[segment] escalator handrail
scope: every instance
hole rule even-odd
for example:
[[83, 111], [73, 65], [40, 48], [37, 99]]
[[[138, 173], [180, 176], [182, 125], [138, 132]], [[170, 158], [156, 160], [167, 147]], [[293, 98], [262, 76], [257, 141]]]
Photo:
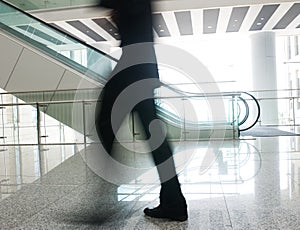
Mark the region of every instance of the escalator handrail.
[[[246, 94], [252, 98], [256, 105], [257, 109], [257, 114], [255, 119], [253, 123], [247, 127], [245, 128], [239, 129], [239, 131], [244, 131], [248, 130], [254, 126], [255, 126], [259, 119], [260, 118], [261, 110], [260, 106], [256, 98], [251, 94], [247, 92], [243, 91], [239, 92], [242, 94], [242, 93]], [[244, 115], [248, 117], [249, 117], [249, 111], [248, 109], [248, 114]]]
[[240, 126], [244, 123], [245, 123], [249, 116], [249, 106], [245, 99], [244, 99], [240, 96], [239, 95], [238, 100], [242, 101], [246, 109], [246, 112], [244, 117], [240, 122], [239, 118], [240, 120], [240, 107], [238, 103], [237, 104], [237, 108], [239, 111], [236, 117], [238, 118], [236, 119], [234, 119], [232, 123], [233, 125], [238, 119], [238, 126]]
[[241, 100], [244, 104], [246, 109], [246, 113], [244, 117], [241, 121], [239, 121], [238, 125], [239, 123], [239, 127], [240, 126], [245, 123], [249, 116], [249, 106], [246, 100], [244, 99], [240, 96], [238, 97], [240, 101]]
[[[56, 52], [44, 45], [44, 44], [34, 40], [31, 40], [25, 36], [20, 35], [21, 33], [0, 22], [0, 29], [4, 30], [11, 35], [19, 38], [21, 37], [23, 42], [28, 43], [35, 48], [39, 50], [45, 51], [46, 49], [48, 56], [49, 54], [52, 58], [57, 59], [62, 63], [68, 66], [70, 66], [75, 70], [82, 74], [86, 74], [88, 71], [89, 75], [88, 76], [92, 79], [97, 81], [103, 84], [105, 84], [105, 78], [99, 74], [95, 72], [91, 71], [88, 70], [88, 68], [81, 65], [73, 60], [68, 58], [63, 55]], [[103, 79], [99, 79], [100, 76]]]
[[[231, 93], [241, 94], [239, 95], [243, 94], [243, 93], [247, 95], [252, 98], [252, 99], [255, 103], [257, 108], [257, 114], [255, 119], [253, 123], [247, 127], [241, 129], [240, 126], [241, 125], [246, 122], [246, 121], [249, 117], [249, 112], [250, 114], [248, 103], [244, 100], [243, 100], [241, 96], [238, 97], [241, 98], [243, 102], [246, 106], [246, 112], [245, 116], [242, 121], [238, 123], [239, 131], [244, 131], [248, 130], [254, 126], [256, 124], [260, 117], [261, 111], [260, 106], [256, 98], [251, 94], [247, 92], [243, 91], [239, 91], [237, 92], [233, 92]], [[185, 93], [184, 91], [180, 91], [181, 94]], [[176, 119], [176, 115], [174, 116], [175, 115], [171, 116]], [[161, 108], [162, 111], [161, 112], [166, 109]], [[195, 124], [197, 123], [191, 122]]]

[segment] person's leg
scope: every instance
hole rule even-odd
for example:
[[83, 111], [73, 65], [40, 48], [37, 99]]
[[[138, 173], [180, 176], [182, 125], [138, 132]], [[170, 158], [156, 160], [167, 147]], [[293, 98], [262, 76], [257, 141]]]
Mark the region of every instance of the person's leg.
[[112, 149], [113, 142], [115, 138], [115, 134], [112, 127], [111, 114], [112, 116], [112, 109], [115, 101], [121, 91], [120, 86], [118, 82], [117, 77], [113, 77], [115, 78], [110, 79], [105, 86], [99, 96], [98, 101], [96, 106], [95, 121], [96, 129], [99, 139], [101, 142], [106, 151], [110, 154]]
[[[171, 148], [168, 142], [167, 143], [165, 132], [162, 126], [156, 125], [150, 133], [149, 128], [150, 123], [156, 119], [158, 119], [156, 113], [156, 108], [153, 99], [148, 99], [141, 102], [135, 107], [135, 111], [137, 111], [145, 131], [146, 137], [151, 140], [149, 144], [151, 149], [153, 149], [152, 152], [153, 159], [157, 168], [161, 183], [160, 200], [160, 205], [153, 209], [146, 208], [144, 211], [146, 215], [153, 217], [160, 218], [169, 218], [175, 220], [183, 221], [187, 219], [187, 207], [186, 202], [181, 190], [180, 184], [177, 177], [176, 170]], [[162, 143], [158, 146], [157, 145], [158, 143]]]

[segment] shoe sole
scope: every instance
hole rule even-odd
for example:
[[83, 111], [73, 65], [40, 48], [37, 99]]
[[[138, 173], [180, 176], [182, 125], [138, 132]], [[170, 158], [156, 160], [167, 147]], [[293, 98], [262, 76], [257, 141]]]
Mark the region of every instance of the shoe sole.
[[180, 216], [178, 217], [167, 217], [170, 219], [175, 221], [179, 221], [182, 222], [187, 220], [189, 218], [186, 216]]
[[161, 219], [169, 219], [173, 221], [178, 221], [182, 222], [187, 220], [188, 218], [188, 216], [186, 215], [176, 217], [172, 216], [173, 217], [169, 216], [154, 216], [145, 214], [146, 217]]

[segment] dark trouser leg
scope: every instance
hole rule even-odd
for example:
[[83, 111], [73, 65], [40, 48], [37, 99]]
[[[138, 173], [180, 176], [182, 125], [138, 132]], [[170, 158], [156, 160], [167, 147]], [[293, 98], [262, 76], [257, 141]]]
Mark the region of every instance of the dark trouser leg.
[[[185, 200], [182, 194], [175, 167], [174, 160], [172, 155], [172, 151], [169, 144], [166, 139], [165, 133], [162, 126], [157, 125], [153, 128], [150, 134], [149, 127], [150, 123], [156, 119], [158, 119], [156, 113], [156, 108], [153, 99], [148, 99], [139, 103], [135, 108], [138, 113], [146, 134], [147, 139], [150, 139], [150, 148], [154, 150], [152, 150], [152, 154], [155, 164], [157, 168], [161, 183], [161, 187], [160, 200], [162, 205], [170, 206], [177, 205], [181, 203], [185, 205]], [[162, 143], [159, 146], [158, 143]]]
[[[153, 99], [148, 99], [144, 101], [139, 103], [135, 108], [139, 115], [145, 131], [147, 139], [150, 140], [150, 147], [152, 150], [152, 154], [155, 164], [157, 168], [161, 183], [160, 200], [160, 204], [158, 207], [150, 209], [151, 208], [145, 208], [144, 213], [148, 216], [156, 218], [166, 218], [177, 221], [184, 221], [188, 218], [186, 202], [181, 190], [176, 171], [171, 149], [164, 133], [162, 125], [154, 128], [150, 127], [154, 130], [149, 131], [150, 123], [156, 119], [157, 119], [156, 111], [154, 101]], [[163, 140], [163, 142], [158, 146], [156, 144]]]
[[115, 138], [115, 134], [114, 133], [111, 122], [111, 116], [113, 105], [120, 91], [117, 86], [118, 86], [117, 82], [114, 78], [112, 80], [108, 82], [102, 91], [98, 99], [98, 102], [96, 108], [95, 120], [96, 122], [96, 128], [98, 136], [102, 144], [106, 151], [110, 154], [112, 149], [113, 142]]

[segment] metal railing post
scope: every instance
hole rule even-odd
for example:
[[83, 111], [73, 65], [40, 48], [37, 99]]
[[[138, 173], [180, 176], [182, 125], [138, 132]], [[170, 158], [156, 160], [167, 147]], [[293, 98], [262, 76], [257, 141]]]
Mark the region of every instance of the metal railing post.
[[[233, 139], [235, 139], [235, 107], [234, 109], [235, 105], [235, 96], [232, 96], [232, 124], [233, 134], [232, 132], [233, 136]], [[236, 122], [238, 122], [237, 120]]]
[[186, 123], [186, 115], [185, 111], [186, 113], [185, 108], [185, 103], [186, 99], [184, 98], [182, 99], [183, 105], [183, 120], [184, 118], [183, 123], [183, 127], [184, 141], [188, 140], [187, 139]]
[[138, 135], [135, 131], [135, 125], [134, 112], [132, 111], [130, 115], [131, 116], [132, 124], [132, 140], [134, 143], [136, 139], [135, 136]]
[[40, 122], [41, 122], [40, 117], [40, 106], [38, 102], [36, 103], [37, 119], [37, 128], [36, 126], [37, 130], [37, 141], [39, 148], [41, 144], [41, 137]]
[[83, 128], [84, 142], [84, 147], [86, 150], [86, 143], [87, 145], [86, 137], [87, 133], [86, 135], [86, 120], [85, 105], [85, 101], [82, 101], [83, 115]]
[[296, 123], [295, 118], [296, 120], [295, 111], [295, 97], [293, 97], [292, 100], [292, 106], [293, 120], [293, 125], [295, 126]]

